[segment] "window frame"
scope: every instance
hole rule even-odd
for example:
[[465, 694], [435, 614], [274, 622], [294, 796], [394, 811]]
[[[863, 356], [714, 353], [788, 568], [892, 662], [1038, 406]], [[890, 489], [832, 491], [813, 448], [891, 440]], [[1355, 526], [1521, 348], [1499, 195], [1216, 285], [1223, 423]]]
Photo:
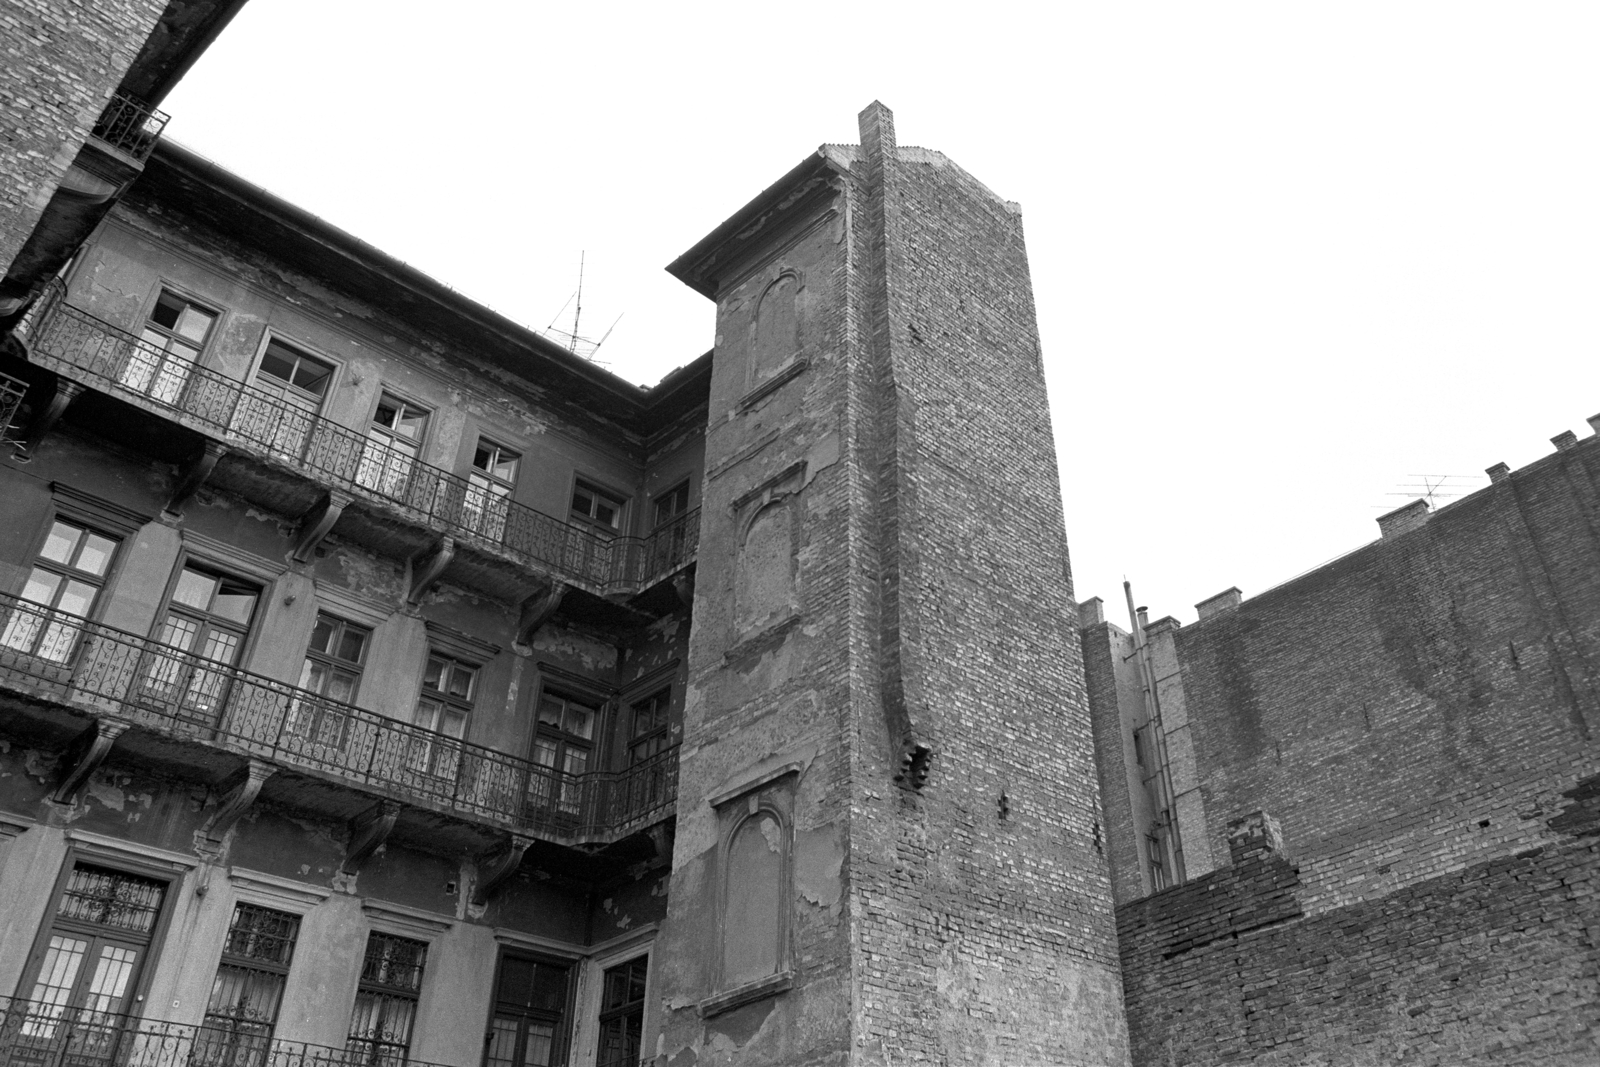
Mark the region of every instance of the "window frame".
[[[595, 1067], [635, 1067], [638, 1056], [620, 1061], [603, 1059], [606, 1024], [611, 1021], [637, 1012], [642, 1052], [642, 1040], [647, 1006], [649, 1002], [651, 971], [650, 962], [652, 953], [649, 946], [643, 952], [615, 962], [598, 963], [597, 1002], [595, 1041]], [[643, 989], [639, 999], [613, 1008], [606, 1008], [606, 978], [609, 973], [624, 967], [631, 968], [642, 962], [645, 970]]]
[[[481, 682], [482, 665], [470, 662], [450, 651], [431, 645], [426, 655], [412, 722], [420, 729], [459, 742], [454, 746], [430, 737], [413, 738], [406, 765], [412, 773], [421, 774], [433, 779], [454, 780], [459, 770], [460, 745], [465, 744]], [[472, 672], [467, 697], [455, 697], [446, 689], [430, 689], [427, 680], [432, 660], [441, 660], [447, 671], [463, 670]], [[461, 734], [455, 735], [441, 728], [444, 716], [452, 712], [460, 714]], [[431, 726], [421, 722], [423, 704], [432, 700], [436, 705]], [[416, 765], [420, 756], [424, 766]]]
[[[342, 704], [355, 708], [376, 627], [338, 615], [319, 604], [302, 654], [301, 669], [295, 687], [313, 694], [322, 702], [308, 713], [298, 698], [292, 703], [284, 721], [282, 736], [285, 740], [293, 738], [295, 745], [342, 751], [348, 738], [351, 716], [325, 704]], [[319, 625], [325, 617], [338, 625], [328, 642], [331, 647], [339, 647], [345, 627], [363, 631], [364, 635], [360, 659], [353, 664], [331, 653], [314, 649], [312, 645]], [[348, 700], [332, 696], [311, 687], [308, 676], [312, 664], [320, 664], [326, 672], [325, 679], [339, 672], [354, 675], [354, 681]], [[335, 737], [324, 738], [326, 724], [335, 715], [339, 724]], [[306, 715], [311, 726], [303, 730], [299, 719]]]
[[[691, 478], [685, 477], [668, 489], [651, 497], [652, 513], [652, 532], [660, 529], [685, 515], [692, 509], [690, 505], [691, 495]], [[661, 511], [663, 504], [676, 499], [681, 493], [682, 505], [664, 518]]]
[[[193, 637], [196, 645], [212, 633], [240, 631], [232, 662], [222, 666], [234, 670], [242, 670], [252, 654], [268, 596], [269, 583], [254, 574], [242, 575], [237, 568], [218, 564], [186, 547], [179, 555], [169, 576], [162, 600], [150, 627], [149, 641], [163, 648], [175, 647], [164, 640], [167, 622], [173, 613], [174, 598], [186, 570], [192, 569], [199, 573], [253, 587], [257, 590], [249, 621], [242, 625], [227, 618], [179, 601], [177, 616], [199, 623]], [[191, 647], [179, 650], [180, 655], [175, 657], [177, 674], [184, 677], [184, 696], [179, 698], [175, 713], [181, 714], [195, 676], [205, 669], [200, 662], [220, 663]], [[206, 723], [213, 725], [226, 706], [228, 684], [225, 680], [219, 689], [222, 694]], [[152, 659], [140, 668], [140, 693], [151, 683], [150, 674], [159, 660]]]
[[[160, 277], [157, 281], [141, 312], [137, 325], [131, 332], [136, 333], [141, 343], [156, 347], [144, 335], [152, 330], [164, 336], [166, 341], [160, 346], [162, 354], [159, 364], [152, 370], [149, 381], [141, 388], [128, 381], [128, 372], [136, 353], [145, 351], [143, 347], [136, 347], [122, 357], [111, 376], [118, 386], [159, 403], [176, 407], [181, 405], [194, 369], [205, 366], [205, 358], [220, 329], [227, 310], [220, 305], [195, 295], [193, 290]], [[176, 332], [155, 322], [153, 317], [166, 293], [213, 318], [202, 339], [196, 344]], [[158, 394], [157, 383], [161, 380], [162, 370], [175, 363], [188, 363], [171, 399]], [[192, 361], [174, 360], [171, 345], [174, 341], [185, 346], [192, 344], [195, 349], [195, 357]]]
[[[13, 594], [19, 602], [35, 605], [40, 613], [49, 617], [30, 638], [26, 649], [7, 643], [1, 646], [31, 658], [64, 665], [74, 662], [83, 628], [71, 623], [58, 623], [56, 617], [66, 615], [92, 623], [98, 618], [107, 599], [106, 590], [112, 586], [120, 567], [126, 534], [110, 532], [101, 525], [82, 521], [74, 514], [57, 507], [51, 509], [34, 540], [37, 546], [26, 569], [17, 567], [19, 586]], [[80, 557], [90, 534], [112, 542], [105, 570], [98, 574], [45, 558], [43, 553], [58, 525], [73, 527], [79, 531], [69, 558], [74, 560]], [[87, 610], [82, 616], [64, 612], [57, 606], [70, 581], [77, 581], [93, 590]], [[25, 592], [39, 569], [54, 575], [59, 579], [48, 605], [26, 599]], [[63, 636], [69, 628], [74, 631], [68, 641], [64, 657], [41, 656], [39, 650], [49, 633], [58, 625]], [[7, 635], [20, 616], [13, 613], [4, 623], [0, 636]]]
[[164, 883], [164, 895], [158, 916], [149, 933], [137, 973], [124, 994], [120, 1014], [134, 1015], [136, 1006], [143, 1003], [153, 980], [176, 908], [174, 904], [186, 871], [158, 861], [145, 860], [135, 855], [124, 855], [119, 848], [114, 855], [74, 840], [69, 846], [39, 921], [34, 940], [18, 977], [16, 998], [30, 1001], [55, 928], [61, 899], [71, 882], [73, 872], [80, 866], [105, 869]]
[[[491, 990], [484, 1048], [480, 1061], [483, 1067], [489, 1067], [495, 1019], [501, 1012], [501, 985], [506, 959], [518, 959], [545, 966], [558, 967], [566, 971], [566, 987], [561, 1010], [555, 1023], [550, 1058], [551, 1065], [568, 1064], [576, 1047], [577, 997], [583, 961], [512, 944], [501, 944], [497, 957]], [[551, 1014], [548, 1010], [538, 1011], [525, 1010], [521, 1013], [523, 1020]], [[517, 1053], [526, 1049], [512, 1048], [512, 1062], [514, 1067], [523, 1059]], [[519, 1046], [526, 1037], [519, 1031]]]
[[[629, 508], [633, 496], [610, 487], [601, 480], [575, 473], [571, 485], [568, 496], [567, 521], [571, 524], [586, 528], [609, 538], [624, 535], [628, 532], [630, 519]], [[586, 492], [598, 499], [607, 501], [616, 505], [617, 520], [615, 524], [608, 524], [591, 515], [585, 515], [578, 512], [575, 506], [577, 494]]]
[[[533, 728], [528, 747], [528, 761], [539, 769], [553, 772], [547, 777], [537, 773], [530, 774], [525, 802], [528, 808], [540, 815], [562, 818], [581, 817], [583, 798], [580, 778], [601, 769], [602, 743], [608, 714], [614, 701], [612, 694], [583, 684], [576, 679], [546, 675], [540, 679], [533, 714]], [[593, 727], [588, 738], [559, 729], [548, 728], [539, 715], [548, 696], [561, 700], [564, 708], [569, 703], [592, 709], [594, 714]], [[579, 748], [587, 754], [583, 772], [572, 772], [565, 769], [567, 752]], [[555, 762], [545, 763], [539, 761], [539, 747], [541, 740], [555, 743]]]
[[[252, 1062], [255, 1053], [269, 1050], [273, 1041], [294, 961], [294, 954], [304, 917], [300, 913], [236, 897], [228, 929], [224, 937], [205, 1011], [199, 1026], [202, 1032], [227, 1034], [227, 1051], [220, 1057], [212, 1057], [197, 1046], [191, 1053], [191, 1062], [197, 1065], [233, 1065]], [[214, 1025], [211, 1000], [216, 995], [224, 969], [230, 967], [247, 972], [276, 975], [280, 979], [270, 1021], [248, 1020], [232, 1015], [219, 1015], [226, 1025]], [[293, 932], [289, 939], [288, 958], [285, 962], [229, 953], [240, 911], [247, 908], [293, 920]], [[265, 1025], [265, 1034], [252, 1034], [244, 1024]], [[241, 1049], [246, 1055], [241, 1059]]]
[[[378, 394], [360, 431], [364, 440], [354, 480], [363, 489], [402, 503], [409, 503], [414, 495], [417, 467], [425, 462], [424, 455], [436, 408], [425, 406], [402, 392], [381, 383]], [[397, 421], [402, 418], [407, 408], [422, 413], [422, 424], [414, 441], [395, 432], [395, 427], [380, 423], [377, 417], [386, 404], [398, 408]]]
[[[469, 460], [467, 479], [468, 487], [462, 510], [463, 523], [470, 529], [498, 543], [502, 538], [526, 453], [498, 443], [488, 436], [480, 433]], [[513, 456], [515, 464], [511, 478], [507, 479], [494, 473], [495, 457]], [[492, 453], [489, 468], [480, 467], [477, 462], [479, 453], [486, 449]]]
[[[363, 951], [347, 1027], [346, 1048], [350, 1054], [350, 1065], [360, 1064], [369, 1067], [394, 1067], [395, 1061], [377, 1052], [382, 1047], [394, 1048], [393, 1042], [379, 1043], [377, 1039], [360, 1036], [355, 1031], [361, 999], [364, 994], [393, 1001], [403, 999], [411, 1002], [411, 1015], [399, 1062], [404, 1063], [409, 1060], [419, 1018], [428, 960], [433, 944], [431, 940], [376, 927], [371, 927]], [[422, 946], [422, 960], [417, 966], [417, 977], [415, 989], [366, 978], [367, 962], [371, 956], [374, 938], [383, 938]], [[359, 1041], [368, 1044], [365, 1053], [352, 1043]]]

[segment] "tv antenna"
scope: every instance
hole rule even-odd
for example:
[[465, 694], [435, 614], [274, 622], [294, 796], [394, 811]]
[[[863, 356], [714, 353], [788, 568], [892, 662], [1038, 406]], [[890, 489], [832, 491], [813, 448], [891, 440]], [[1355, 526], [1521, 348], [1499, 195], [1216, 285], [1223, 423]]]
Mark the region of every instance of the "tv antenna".
[[[581, 317], [583, 309], [583, 284], [586, 253], [581, 252], [577, 290], [560, 309], [543, 332], [557, 340], [572, 353], [591, 362], [606, 365], [596, 358], [596, 354], [620, 321], [621, 313], [598, 341], [581, 336]], [[570, 305], [574, 312], [571, 331], [556, 329], [556, 324]]]
[[1406, 477], [1417, 480], [1409, 483], [1401, 483], [1398, 490], [1385, 494], [1391, 496], [1405, 496], [1413, 499], [1420, 498], [1427, 500], [1430, 511], [1471, 491], [1478, 480], [1471, 476], [1450, 474], [1411, 474]]

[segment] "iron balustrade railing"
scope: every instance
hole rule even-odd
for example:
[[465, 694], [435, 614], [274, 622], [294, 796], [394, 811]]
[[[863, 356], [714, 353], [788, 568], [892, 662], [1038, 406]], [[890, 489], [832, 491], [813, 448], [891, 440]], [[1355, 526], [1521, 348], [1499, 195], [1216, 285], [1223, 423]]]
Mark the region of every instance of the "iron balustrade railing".
[[0, 441], [10, 441], [15, 439], [12, 423], [18, 411], [27, 388], [26, 383], [0, 373]]
[[635, 592], [693, 560], [698, 547], [699, 509], [669, 520], [644, 537], [614, 536], [551, 517], [450, 472], [421, 461], [401, 449], [338, 424], [290, 400], [182, 358], [67, 303], [56, 285], [28, 315], [22, 327], [34, 361], [175, 419], [206, 434], [279, 460], [324, 483], [379, 501], [432, 528], [482, 541], [529, 565], [557, 573], [600, 592]]
[[0, 685], [42, 699], [345, 780], [375, 792], [550, 839], [589, 842], [618, 838], [668, 817], [676, 804], [678, 749], [668, 749], [625, 770], [573, 774], [432, 731], [145, 638], [34, 604], [9, 594], [0, 594]]
[[142, 162], [149, 157], [169, 120], [167, 113], [118, 92], [112, 98], [92, 129], [93, 136]]
[[448, 1067], [411, 1058], [390, 1056], [378, 1061], [356, 1049], [344, 1049], [265, 1037], [258, 1032], [139, 1018], [131, 1014], [41, 1000], [0, 997], [0, 1067], [403, 1067]]

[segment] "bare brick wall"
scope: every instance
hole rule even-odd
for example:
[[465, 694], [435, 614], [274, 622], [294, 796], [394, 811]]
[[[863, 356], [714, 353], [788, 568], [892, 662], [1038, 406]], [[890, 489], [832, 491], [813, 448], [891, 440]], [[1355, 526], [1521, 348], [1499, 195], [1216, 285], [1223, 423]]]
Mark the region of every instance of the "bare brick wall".
[[[1095, 832], [1100, 814], [1059, 491], [1021, 219], [1019, 212], [938, 153], [903, 147], [882, 160], [882, 187], [862, 189], [859, 221], [870, 227], [880, 209], [887, 248], [886, 331], [875, 338], [881, 425], [896, 437], [878, 488], [903, 518], [884, 556], [895, 555], [897, 614], [893, 631], [912, 731], [935, 751], [927, 787], [909, 794], [890, 781], [894, 752], [857, 780], [859, 817], [852, 825], [851, 878], [858, 903], [862, 1040], [890, 1062], [1119, 1063], [1125, 1055], [1106, 862]], [[863, 130], [863, 156], [851, 173], [874, 179], [870, 130]]]
[[107, 0], [68, 4], [55, 0], [13, 0], [0, 11], [0, 272], [11, 263], [165, 6], [164, 0]]
[[1588, 438], [1432, 515], [1422, 527], [1381, 541], [1176, 634], [1211, 838], [1219, 842], [1231, 817], [1261, 808], [1280, 818], [1289, 850], [1301, 864], [1304, 906], [1313, 912], [1386, 894], [1412, 882], [1552, 841], [1545, 818], [1577, 780], [1600, 769], [1594, 734], [1600, 725], [1600, 513], [1596, 504], [1600, 439]]
[[1281, 851], [1256, 840], [1234, 848], [1233, 866], [1117, 909], [1133, 1063], [1155, 1067], [1248, 1063], [1262, 1067], [1356, 1067], [1398, 1064], [1450, 1067], [1484, 1063], [1532, 1063], [1589, 1067], [1600, 1060], [1600, 821], [1595, 800], [1600, 780], [1593, 779], [1570, 794], [1552, 824], [1552, 842], [1414, 882], [1387, 896], [1312, 915], [1303, 914], [1301, 869]]

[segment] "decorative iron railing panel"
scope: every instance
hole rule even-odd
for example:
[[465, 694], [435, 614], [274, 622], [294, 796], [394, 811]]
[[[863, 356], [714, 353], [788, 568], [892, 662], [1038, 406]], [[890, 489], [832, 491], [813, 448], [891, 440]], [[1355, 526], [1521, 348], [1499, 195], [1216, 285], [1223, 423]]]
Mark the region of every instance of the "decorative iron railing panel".
[[114, 95], [92, 129], [93, 136], [142, 162], [149, 157], [169, 119], [167, 114], [126, 95], [119, 93]]
[[694, 559], [700, 530], [698, 509], [677, 517], [644, 537], [608, 537], [594, 529], [568, 523], [473, 485], [468, 479], [420, 461], [399, 449], [331, 421], [287, 399], [181, 359], [66, 302], [58, 285], [30, 312], [23, 329], [35, 361], [176, 420], [200, 432], [282, 461], [319, 481], [381, 502], [432, 528], [482, 541], [531, 566], [560, 574], [601, 592], [636, 592]]
[[[0, 1067], [373, 1067], [360, 1051], [265, 1037], [258, 1032], [137, 1018], [132, 1015], [0, 996]], [[393, 1067], [448, 1067], [407, 1057], [391, 1062]]]
[[0, 441], [13, 441], [18, 438], [12, 425], [25, 394], [27, 387], [26, 383], [0, 373]]
[[377, 792], [552, 839], [590, 841], [620, 836], [669, 816], [676, 802], [678, 749], [671, 748], [627, 770], [574, 775], [381, 715], [157, 642], [0, 594], [0, 684], [44, 699], [350, 781]]

